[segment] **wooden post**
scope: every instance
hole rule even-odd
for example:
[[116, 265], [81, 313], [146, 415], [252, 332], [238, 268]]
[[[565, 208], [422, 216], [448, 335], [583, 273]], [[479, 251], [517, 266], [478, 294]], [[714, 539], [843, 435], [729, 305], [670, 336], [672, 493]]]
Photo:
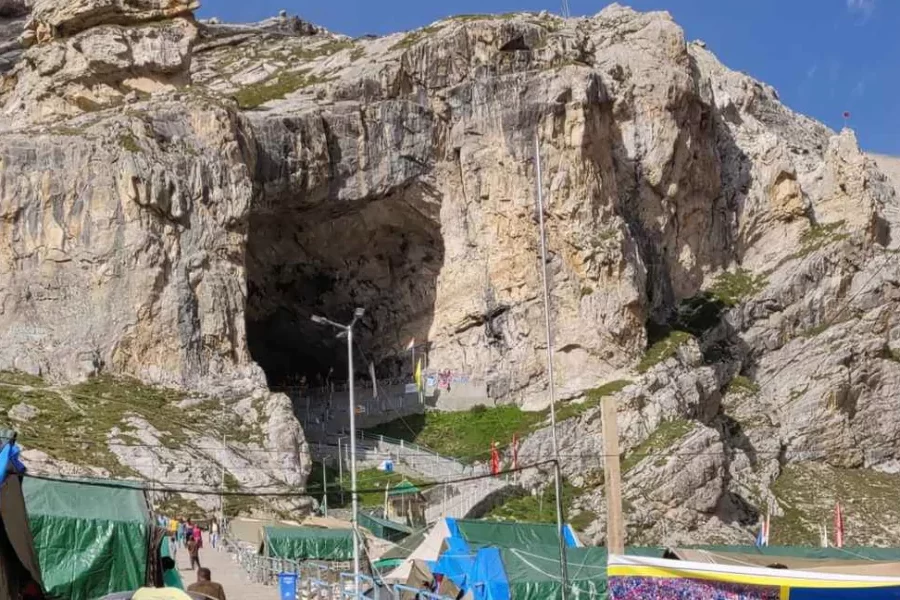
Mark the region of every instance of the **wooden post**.
[[604, 475], [607, 506], [607, 547], [609, 554], [624, 554], [624, 527], [622, 507], [620, 458], [617, 425], [617, 416], [615, 396], [606, 396], [602, 402], [602, 431], [604, 446]]

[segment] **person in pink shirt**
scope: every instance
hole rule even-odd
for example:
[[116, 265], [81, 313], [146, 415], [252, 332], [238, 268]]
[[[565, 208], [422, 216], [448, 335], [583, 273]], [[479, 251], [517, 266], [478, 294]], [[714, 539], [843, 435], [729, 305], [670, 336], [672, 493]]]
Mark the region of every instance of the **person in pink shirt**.
[[203, 545], [202, 540], [202, 533], [199, 525], [195, 525], [192, 534], [194, 539], [197, 543], [199, 548], [202, 548]]

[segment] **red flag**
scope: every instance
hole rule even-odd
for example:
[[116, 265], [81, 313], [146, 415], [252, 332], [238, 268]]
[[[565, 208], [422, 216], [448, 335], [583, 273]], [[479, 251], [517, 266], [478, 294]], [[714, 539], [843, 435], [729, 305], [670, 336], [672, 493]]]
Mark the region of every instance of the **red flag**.
[[495, 442], [492, 441], [491, 452], [491, 473], [494, 475], [498, 475], [500, 471], [500, 459], [498, 450], [497, 450]]
[[846, 119], [850, 118], [851, 114], [849, 111], [844, 111], [843, 114], [843, 118]]
[[513, 468], [514, 470], [518, 468], [517, 454], [518, 450], [518, 441], [517, 434], [514, 432], [512, 441], [513, 451]]
[[839, 503], [837, 503], [835, 508], [834, 519], [835, 542], [835, 546], [839, 548], [843, 548], [844, 527], [842, 511]]

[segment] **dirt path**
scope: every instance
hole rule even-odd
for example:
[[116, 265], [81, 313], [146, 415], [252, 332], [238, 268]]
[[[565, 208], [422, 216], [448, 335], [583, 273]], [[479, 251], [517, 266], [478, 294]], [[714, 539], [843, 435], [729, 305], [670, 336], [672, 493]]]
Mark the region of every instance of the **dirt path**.
[[[209, 547], [204, 547], [200, 552], [200, 559], [201, 565], [210, 569], [212, 574], [212, 580], [223, 585], [228, 600], [278, 600], [278, 589], [274, 586], [267, 586], [250, 582], [246, 574], [237, 562], [232, 559], [231, 555], [223, 551], [215, 550]], [[179, 547], [177, 554], [177, 563], [182, 578], [186, 586], [196, 581], [196, 573], [190, 570], [190, 563], [187, 550]]]

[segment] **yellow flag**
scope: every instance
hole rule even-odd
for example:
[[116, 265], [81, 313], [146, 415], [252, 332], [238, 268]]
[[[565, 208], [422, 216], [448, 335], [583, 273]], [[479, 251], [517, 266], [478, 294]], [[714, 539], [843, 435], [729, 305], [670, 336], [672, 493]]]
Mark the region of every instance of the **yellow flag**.
[[421, 391], [422, 389], [422, 363], [420, 358], [417, 362], [414, 378], [418, 389]]

